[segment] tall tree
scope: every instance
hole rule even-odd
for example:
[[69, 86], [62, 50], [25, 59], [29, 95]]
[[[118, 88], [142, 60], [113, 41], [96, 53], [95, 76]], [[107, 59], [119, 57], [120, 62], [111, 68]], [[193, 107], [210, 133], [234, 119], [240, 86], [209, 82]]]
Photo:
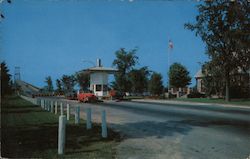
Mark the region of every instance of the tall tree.
[[57, 89], [56, 90], [57, 93], [62, 93], [63, 89], [62, 91], [62, 83], [60, 79], [57, 79], [56, 82]]
[[177, 88], [181, 88], [185, 87], [190, 84], [191, 80], [191, 76], [190, 78], [189, 73], [186, 68], [186, 67], [182, 65], [179, 63], [175, 63], [170, 66], [169, 74], [170, 82], [170, 88], [173, 87]]
[[11, 83], [11, 75], [9, 74], [9, 70], [5, 62], [1, 62], [1, 76], [0, 74], [1, 78], [1, 97], [3, 97], [8, 94], [11, 94], [12, 90], [11, 85], [12, 81]]
[[90, 74], [88, 73], [76, 73], [76, 79], [78, 84], [82, 90], [88, 90], [89, 89], [90, 81]]
[[[225, 0], [218, 0], [214, 1], [206, 1], [197, 6], [198, 8], [199, 14], [196, 18], [196, 24], [185, 24], [185, 27], [191, 30], [196, 32], [206, 44], [207, 48], [206, 54], [208, 55], [210, 60], [208, 64], [212, 68], [219, 69], [221, 73], [220, 79], [225, 82], [226, 101], [229, 101], [229, 93], [231, 74], [236, 71], [240, 68], [246, 71], [250, 68], [250, 32], [249, 28], [250, 18], [249, 13], [250, 7], [250, 3], [246, 1], [242, 0], [243, 1], [237, 0], [233, 1]], [[208, 72], [213, 76], [212, 72], [217, 72], [215, 71]]]
[[131, 90], [133, 91], [131, 92], [138, 93], [142, 94], [142, 93], [146, 91], [147, 91], [148, 81], [149, 79], [148, 78], [150, 71], [149, 72], [148, 67], [143, 67], [139, 69], [133, 69], [129, 72], [129, 76], [132, 86]]
[[151, 76], [149, 81], [148, 84], [149, 92], [153, 95], [159, 95], [163, 93], [163, 89], [164, 89], [163, 85], [162, 78], [161, 74], [154, 72]]
[[47, 84], [46, 87], [45, 87], [48, 92], [53, 92], [54, 88], [53, 90], [53, 85], [52, 81], [51, 76], [49, 76], [45, 78], [45, 83]]
[[129, 79], [129, 73], [137, 63], [138, 61], [138, 57], [134, 54], [136, 54], [137, 49], [133, 49], [129, 51], [127, 51], [123, 48], [121, 48], [121, 49], [115, 52], [116, 58], [113, 62], [113, 66], [116, 66], [118, 70], [118, 71], [115, 75], [115, 81], [113, 84], [115, 88], [116, 89], [123, 92], [130, 92], [131, 90], [131, 82]]
[[62, 81], [63, 89], [64, 93], [69, 93], [74, 91], [74, 87], [76, 83], [76, 79], [75, 78], [73, 75], [69, 76], [67, 75], [63, 75], [61, 81]]

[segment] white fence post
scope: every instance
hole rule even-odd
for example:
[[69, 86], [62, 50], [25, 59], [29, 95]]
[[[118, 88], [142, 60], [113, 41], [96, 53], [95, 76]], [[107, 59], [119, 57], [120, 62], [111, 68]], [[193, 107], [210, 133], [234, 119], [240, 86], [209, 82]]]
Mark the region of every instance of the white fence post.
[[54, 103], [55, 102], [51, 101], [51, 113], [55, 112], [54, 111]]
[[61, 101], [60, 107], [61, 115], [63, 115], [63, 110], [64, 112], [63, 107], [63, 103]]
[[47, 111], [50, 112], [51, 107], [49, 99], [47, 102], [47, 109], [48, 107]]
[[75, 124], [79, 124], [80, 120], [80, 108], [81, 107], [77, 106], [75, 108]]
[[43, 99], [43, 107], [44, 111], [46, 107], [45, 104], [45, 99]]
[[57, 114], [58, 110], [58, 103], [59, 102], [55, 101], [55, 114]]
[[58, 154], [60, 155], [64, 154], [65, 148], [65, 137], [66, 133], [65, 135], [66, 131], [66, 117], [63, 115], [62, 114], [59, 118], [59, 122], [58, 133]]
[[102, 136], [103, 138], [107, 138], [107, 128], [106, 117], [106, 113], [104, 109], [102, 112]]
[[87, 129], [91, 129], [92, 128], [91, 117], [91, 108], [87, 108], [87, 124], [86, 122], [87, 126], [86, 124]]
[[40, 99], [38, 98], [36, 98], [36, 105], [40, 106]]
[[42, 110], [43, 108], [43, 99], [41, 99], [41, 104], [40, 102], [41, 105]]
[[44, 104], [45, 102], [45, 109], [47, 112], [47, 100], [45, 100]]
[[50, 101], [46, 100], [46, 110], [49, 111], [49, 102]]
[[70, 108], [68, 103], [67, 105], [67, 120], [71, 119], [70, 118]]

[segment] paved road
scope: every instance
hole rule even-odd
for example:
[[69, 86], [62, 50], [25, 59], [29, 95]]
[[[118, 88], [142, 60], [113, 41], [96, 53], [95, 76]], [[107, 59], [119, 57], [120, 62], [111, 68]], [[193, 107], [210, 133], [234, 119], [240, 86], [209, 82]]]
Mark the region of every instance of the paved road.
[[139, 159], [143, 158], [148, 159], [164, 159], [168, 158], [179, 159], [189, 158], [196, 159], [207, 159], [209, 158], [214, 159], [218, 158], [233, 159], [246, 159], [250, 154], [250, 109], [234, 108], [229, 108], [209, 105], [195, 106], [192, 105], [156, 104], [139, 103], [135, 102], [107, 102], [95, 104], [78, 103], [75, 101], [69, 101], [61, 99], [56, 99], [65, 102], [69, 102], [71, 106], [80, 105], [81, 107], [81, 117], [85, 118], [85, 109], [91, 107], [93, 114], [93, 119], [96, 123], [101, 121], [101, 112], [104, 108], [107, 113], [107, 119], [109, 126], [120, 132], [124, 135], [124, 139], [118, 147], [118, 158], [125, 159]]

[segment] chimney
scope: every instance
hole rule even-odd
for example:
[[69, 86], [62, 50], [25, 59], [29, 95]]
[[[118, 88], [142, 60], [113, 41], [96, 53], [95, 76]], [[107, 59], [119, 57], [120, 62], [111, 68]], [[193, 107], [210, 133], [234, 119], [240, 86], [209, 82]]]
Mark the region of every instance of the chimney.
[[101, 59], [97, 58], [96, 63], [97, 68], [98, 67], [102, 67], [101, 64]]

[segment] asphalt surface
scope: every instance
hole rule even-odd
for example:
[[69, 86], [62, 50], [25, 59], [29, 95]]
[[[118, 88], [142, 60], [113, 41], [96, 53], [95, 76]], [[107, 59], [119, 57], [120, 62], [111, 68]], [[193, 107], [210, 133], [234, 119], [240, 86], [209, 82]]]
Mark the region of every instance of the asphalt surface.
[[103, 103], [92, 104], [80, 103], [58, 98], [49, 98], [52, 100], [57, 100], [71, 105], [71, 112], [73, 113], [74, 106], [79, 105], [81, 108], [81, 117], [86, 119], [85, 112], [86, 108], [92, 108], [92, 118], [94, 122], [101, 122], [101, 111], [106, 109], [108, 126], [121, 133], [125, 137], [118, 147], [118, 158], [125, 159], [142, 159], [140, 158], [151, 159], [184, 159], [189, 158], [196, 159], [214, 159], [218, 158], [233, 159], [246, 159], [250, 154], [250, 109], [229, 107], [231, 108], [212, 105], [190, 105], [142, 103], [134, 102], [121, 102], [107, 101]]

